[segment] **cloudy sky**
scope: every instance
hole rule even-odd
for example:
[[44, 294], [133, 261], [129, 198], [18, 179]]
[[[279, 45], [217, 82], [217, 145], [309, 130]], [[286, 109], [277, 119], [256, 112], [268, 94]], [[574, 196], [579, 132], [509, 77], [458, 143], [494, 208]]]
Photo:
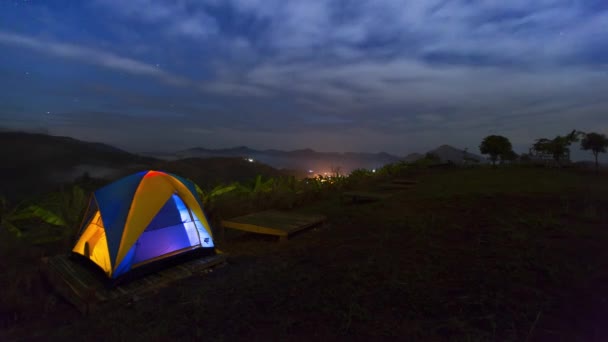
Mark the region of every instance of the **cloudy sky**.
[[89, 140], [106, 142], [135, 151], [165, 151], [197, 146], [215, 148], [245, 145], [256, 148], [296, 149], [308, 147], [323, 151], [385, 151], [398, 154], [427, 150], [444, 143], [474, 151], [488, 133], [509, 136], [518, 152], [525, 151], [536, 138], [564, 134], [573, 129], [608, 133], [608, 2], [604, 0], [352, 0], [199, 0], [44, 0], [1, 1], [0, 6], [0, 127], [39, 130]]

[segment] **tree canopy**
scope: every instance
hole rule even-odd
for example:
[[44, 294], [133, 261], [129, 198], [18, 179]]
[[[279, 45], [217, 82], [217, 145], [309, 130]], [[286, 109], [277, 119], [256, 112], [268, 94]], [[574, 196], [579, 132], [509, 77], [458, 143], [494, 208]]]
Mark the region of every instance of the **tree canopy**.
[[569, 146], [574, 142], [578, 141], [581, 133], [574, 130], [564, 137], [559, 135], [552, 139], [543, 138], [537, 139], [533, 147], [534, 151], [552, 156], [552, 157], [558, 166], [560, 165], [560, 161], [568, 157], [570, 152]]
[[593, 153], [595, 159], [595, 163], [596, 169], [599, 169], [598, 157], [599, 153], [606, 153], [606, 149], [608, 148], [608, 138], [603, 134], [592, 132], [590, 133], [586, 133], [581, 141], [581, 149], [589, 151]]
[[479, 148], [481, 153], [488, 156], [492, 162], [494, 166], [499, 157], [502, 161], [509, 160], [513, 156], [512, 145], [508, 138], [498, 135], [491, 135], [484, 138]]

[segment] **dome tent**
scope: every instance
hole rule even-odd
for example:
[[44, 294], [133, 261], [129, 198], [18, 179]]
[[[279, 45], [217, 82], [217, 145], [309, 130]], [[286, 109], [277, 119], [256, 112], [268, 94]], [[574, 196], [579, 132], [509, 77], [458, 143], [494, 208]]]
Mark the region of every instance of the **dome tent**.
[[173, 174], [157, 171], [144, 171], [126, 177], [95, 191], [91, 197], [77, 241], [72, 252], [85, 257], [101, 268], [109, 279], [115, 281], [139, 270], [148, 269], [165, 261], [186, 254], [215, 254], [215, 250], [210, 227], [202, 209], [202, 205], [198, 197], [194, 183]]

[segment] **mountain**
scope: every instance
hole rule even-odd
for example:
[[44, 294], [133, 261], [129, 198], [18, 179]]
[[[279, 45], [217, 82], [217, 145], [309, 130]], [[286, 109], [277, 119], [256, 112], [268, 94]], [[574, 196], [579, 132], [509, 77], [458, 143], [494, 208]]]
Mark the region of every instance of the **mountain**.
[[[253, 180], [258, 174], [267, 177], [285, 175], [286, 173], [260, 163], [252, 163], [240, 158], [189, 158], [177, 160], [164, 160], [136, 155], [106, 144], [81, 141], [73, 138], [34, 133], [0, 131], [0, 161], [0, 196], [5, 196], [12, 200], [17, 200], [55, 190], [62, 184], [70, 183], [86, 174], [93, 180], [90, 191], [116, 179], [143, 170], [153, 169], [172, 172], [191, 179], [204, 188], [209, 188], [221, 183]], [[232, 153], [244, 152], [243, 148], [236, 148]]]
[[227, 157], [213, 157], [211, 158], [189, 158], [169, 161], [165, 161], [155, 164], [153, 168], [177, 174], [191, 179], [203, 189], [209, 189], [219, 184], [228, 184], [236, 181], [241, 182], [245, 182], [252, 181], [258, 174], [264, 178], [288, 175], [287, 174], [270, 166], [260, 163], [253, 163], [241, 158]]
[[193, 148], [176, 152], [174, 158], [167, 159], [186, 158], [234, 157], [257, 161], [281, 169], [304, 170], [311, 170], [315, 173], [332, 173], [338, 170], [342, 173], [348, 173], [353, 170], [359, 168], [365, 168], [369, 169], [381, 167], [383, 165], [397, 161], [401, 159], [400, 157], [386, 153], [360, 153], [348, 152], [344, 153], [330, 152], [318, 152], [311, 149], [304, 149], [289, 151], [283, 151], [271, 149], [267, 150], [256, 150], [243, 146], [233, 148], [219, 149]]
[[403, 159], [403, 160], [407, 162], [413, 162], [418, 160], [424, 158], [424, 155], [423, 155], [419, 153], [412, 153], [408, 155]]
[[458, 149], [452, 146], [448, 145], [442, 145], [435, 149], [429, 151], [426, 153], [432, 153], [438, 156], [442, 162], [462, 163], [465, 157], [471, 159], [476, 160], [479, 162], [485, 162], [486, 160], [484, 157]]
[[138, 156], [106, 144], [90, 142], [84, 142], [73, 138], [34, 133], [7, 131], [0, 131], [0, 158], [0, 195], [11, 196], [18, 196], [22, 193], [29, 194], [47, 191], [58, 183], [68, 182], [86, 173], [90, 176], [100, 178], [113, 176], [126, 167], [133, 167], [149, 164], [156, 159]]

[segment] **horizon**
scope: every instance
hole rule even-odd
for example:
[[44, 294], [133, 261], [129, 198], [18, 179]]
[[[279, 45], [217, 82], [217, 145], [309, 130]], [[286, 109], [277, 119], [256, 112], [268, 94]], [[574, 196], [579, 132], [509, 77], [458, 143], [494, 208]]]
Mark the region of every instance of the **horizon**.
[[[39, 134], [57, 137], [66, 137], [89, 143], [101, 143], [124, 151], [132, 154], [149, 156], [161, 159], [168, 156], [175, 156], [179, 153], [195, 149], [202, 149], [212, 151], [239, 149], [249, 149], [258, 152], [262, 152], [275, 151], [287, 153], [310, 150], [315, 153], [332, 154], [346, 154], [350, 153], [357, 154], [367, 154], [372, 155], [387, 154], [392, 157], [401, 158], [406, 158], [413, 154], [422, 155], [433, 152], [443, 147], [452, 148], [464, 152], [464, 149], [459, 148], [450, 144], [442, 144], [426, 151], [416, 151], [405, 154], [400, 154], [383, 151], [370, 152], [354, 151], [338, 151], [318, 150], [307, 147], [292, 149], [264, 148], [259, 148], [252, 146], [240, 145], [215, 148], [203, 146], [195, 146], [184, 149], [177, 150], [157, 151], [136, 151], [106, 142], [98, 141], [85, 140], [63, 135], [55, 135], [45, 131], [37, 131], [15, 130], [0, 127], [0, 133], [5, 132], [33, 134]], [[593, 162], [592, 158], [584, 158], [588, 152], [575, 149], [571, 145], [571, 160], [574, 162]], [[487, 160], [487, 156], [480, 153], [479, 150], [473, 152], [469, 149], [467, 153]], [[598, 161], [602, 164], [608, 163], [608, 157], [603, 157], [600, 154]], [[579, 143], [573, 143], [574, 147]], [[586, 154], [581, 156], [581, 152]], [[529, 153], [525, 151], [521, 153]]]
[[[601, 1], [572, 2], [565, 0], [551, 0], [540, 3], [483, 1], [361, 1], [357, 2], [309, 1], [228, 1], [98, 0], [82, 3], [59, 0], [50, 2], [16, 1], [0, 3], [0, 43], [3, 53], [0, 75], [0, 126], [15, 130], [42, 131], [86, 141], [101, 142], [137, 153], [166, 153], [196, 147], [218, 149], [244, 145], [257, 149], [299, 150], [308, 148], [321, 152], [387, 153], [399, 156], [428, 151], [445, 144], [477, 154], [481, 140], [492, 133], [509, 137], [516, 153], [526, 153], [536, 139], [566, 134], [573, 129], [607, 134], [608, 50], [603, 42], [608, 39], [608, 4]], [[591, 160], [591, 154], [572, 145], [572, 160]]]

